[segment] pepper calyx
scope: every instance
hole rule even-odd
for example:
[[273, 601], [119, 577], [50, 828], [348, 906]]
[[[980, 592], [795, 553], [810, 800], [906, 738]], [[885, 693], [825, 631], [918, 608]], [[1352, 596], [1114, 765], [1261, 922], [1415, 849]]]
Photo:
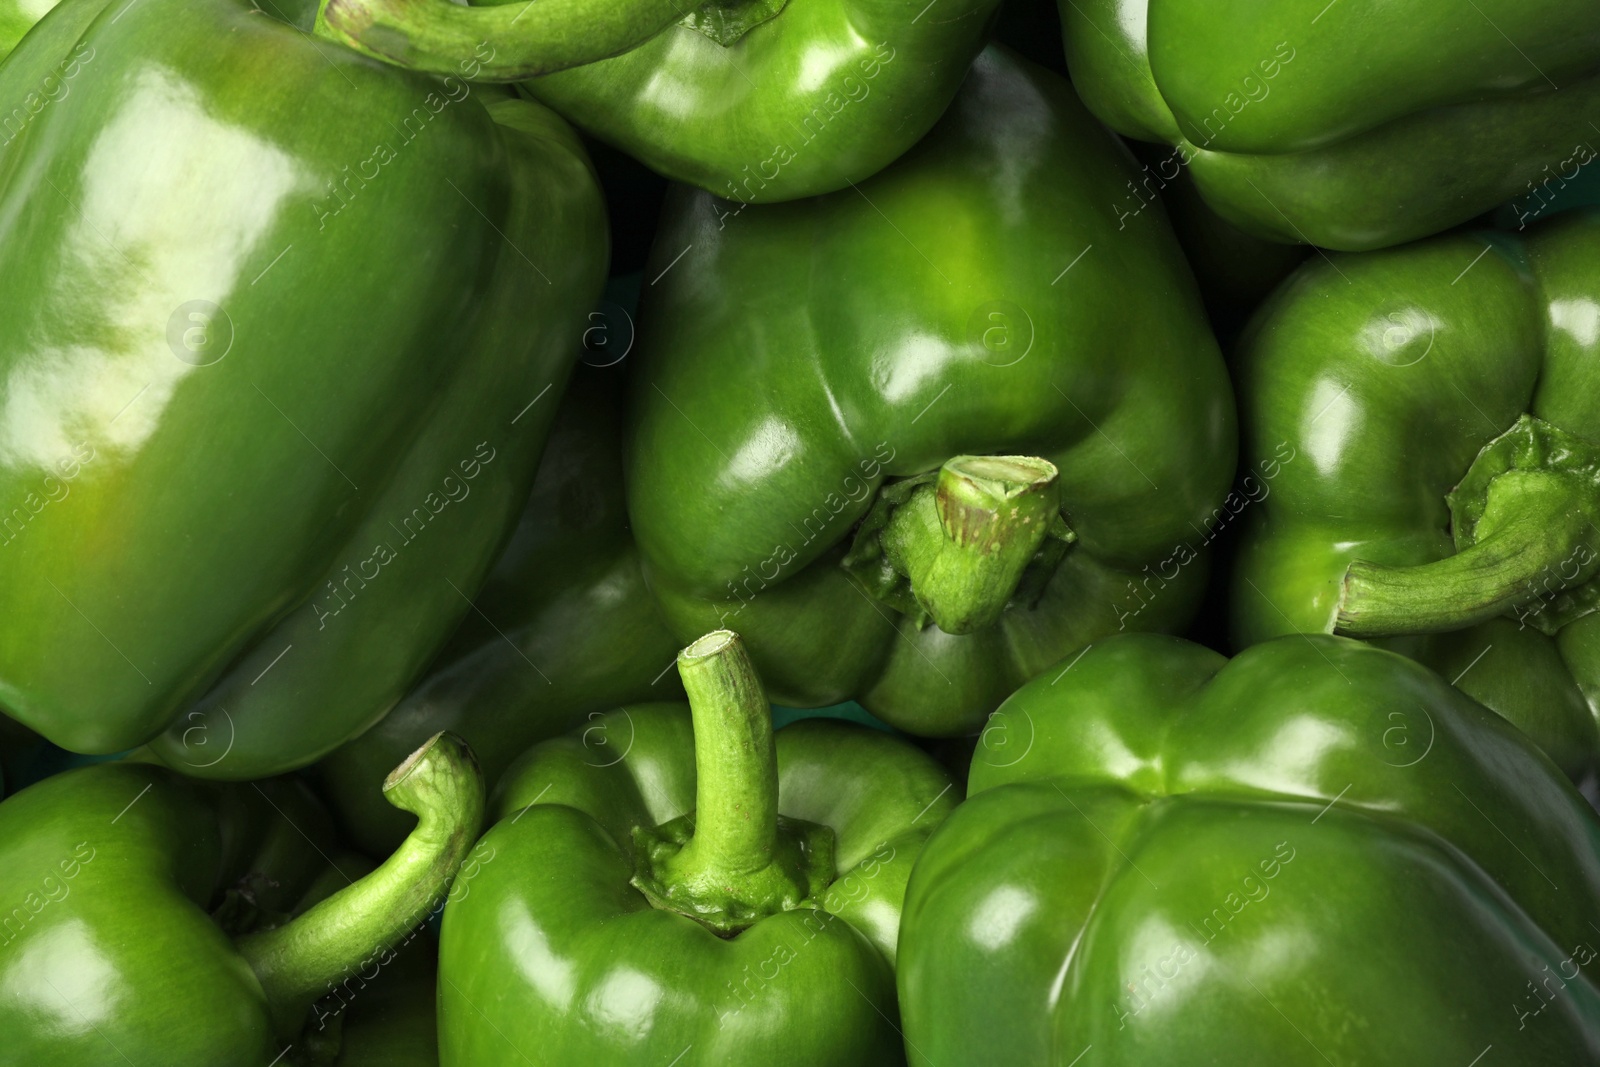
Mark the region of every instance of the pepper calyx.
[[959, 456], [950, 459], [937, 470], [884, 485], [840, 564], [874, 598], [909, 617], [920, 629], [930, 621], [949, 634], [968, 634], [993, 624], [1009, 606], [1031, 607], [1041, 595], [1077, 538], [1061, 507], [1058, 471], [1053, 463], [1035, 456]]
[[1484, 446], [1459, 484], [1447, 496], [1456, 553], [1428, 564], [1395, 567], [1356, 559], [1346, 569], [1333, 631], [1358, 637], [1451, 631], [1504, 615], [1551, 635], [1600, 606], [1600, 584], [1592, 580], [1600, 570], [1600, 445], [1525, 413], [1512, 427]]

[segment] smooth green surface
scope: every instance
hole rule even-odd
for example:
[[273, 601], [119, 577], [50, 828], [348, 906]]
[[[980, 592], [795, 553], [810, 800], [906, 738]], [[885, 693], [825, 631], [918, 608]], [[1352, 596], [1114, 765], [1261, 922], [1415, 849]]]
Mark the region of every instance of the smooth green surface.
[[914, 145], [944, 113], [986, 37], [997, 0], [942, 0], [933, 7], [898, 0], [788, 0], [781, 12], [726, 46], [687, 26], [672, 26], [624, 55], [524, 82], [524, 89], [583, 128], [667, 176], [743, 203], [770, 203], [835, 191], [869, 178]]
[[[1519, 240], [1501, 235], [1443, 237], [1401, 249], [1309, 261], [1261, 310], [1241, 344], [1237, 368], [1248, 464], [1271, 476], [1248, 514], [1234, 580], [1231, 622], [1240, 647], [1286, 632], [1331, 632], [1347, 569], [1357, 560], [1394, 567], [1428, 564], [1456, 554], [1448, 501], [1483, 449], [1528, 414], [1593, 443], [1600, 437], [1600, 214], [1574, 212], [1532, 228]], [[1580, 617], [1549, 637], [1529, 620], [1544, 615], [1539, 599], [1552, 593], [1550, 617], [1563, 610], [1564, 585], [1593, 568], [1581, 543], [1571, 553], [1527, 552], [1529, 599], [1487, 623], [1396, 641], [1394, 647], [1436, 667], [1447, 679], [1521, 727], [1575, 779], [1592, 770], [1600, 744], [1600, 632], [1593, 617]], [[1570, 524], [1551, 521], [1544, 535], [1553, 547]]]
[[1384, 247], [1439, 232], [1550, 181], [1568, 180], [1600, 154], [1593, 124], [1600, 121], [1600, 23], [1584, 0], [1383, 3], [1379, 0], [1340, 0], [1327, 4], [1258, 0], [1221, 6], [1197, 0], [1064, 0], [1060, 5], [1068, 63], [1086, 104], [1109, 125], [1128, 136], [1174, 145], [1174, 160], [1190, 167], [1203, 195], [1226, 218], [1265, 237], [1350, 250]]
[[821, 895], [800, 908], [769, 916], [726, 939], [686, 915], [656, 909], [630, 881], [637, 876], [636, 831], [682, 820], [696, 804], [695, 737], [687, 705], [645, 704], [616, 709], [580, 731], [534, 746], [502, 780], [490, 808], [497, 823], [478, 846], [474, 877], [464, 872], [446, 909], [441, 946], [440, 1018], [442, 1063], [478, 1067], [526, 1062], [631, 1064], [728, 1063], [879, 1065], [901, 1062], [892, 972], [905, 881], [925, 839], [960, 797], [947, 775], [930, 757], [878, 731], [834, 720], [808, 719], [776, 732], [779, 815], [832, 831], [836, 875]]
[[[333, 1058], [376, 1043], [361, 1031], [383, 1014], [366, 987], [407, 948], [414, 911], [395, 906], [387, 888], [428, 884], [424, 897], [440, 901], [455, 869], [437, 870], [427, 860], [437, 842], [422, 832], [375, 873], [364, 860], [338, 851], [326, 813], [303, 785], [282, 779], [244, 785], [194, 783], [157, 764], [108, 763], [61, 773], [0, 803], [0, 890], [12, 905], [0, 923], [0, 1060], [30, 1067], [167, 1064], [173, 1067], [364, 1062]], [[252, 967], [253, 945], [298, 941], [295, 931], [330, 929], [347, 943], [330, 956], [288, 947], [275, 958], [309, 982], [283, 998], [279, 981], [264, 981]], [[440, 812], [427, 800], [415, 804], [436, 830], [475, 813]], [[395, 793], [434, 778], [425, 755]], [[346, 1008], [358, 1023], [347, 1046], [338, 1039]], [[481, 779], [470, 773], [462, 778], [480, 791]], [[470, 844], [476, 823], [462, 827]]]
[[436, 83], [316, 42], [238, 0], [140, 0], [135, 6], [71, 0], [52, 11], [0, 67], [0, 111], [20, 101], [67, 57], [79, 57], [70, 92], [34, 113], [0, 158], [0, 215], [16, 219], [0, 256], [0, 282], [11, 296], [0, 316], [0, 371], [6, 382], [0, 472], [0, 702], [11, 715], [72, 751], [113, 753], [149, 740], [167, 763], [191, 775], [251, 779], [308, 763], [368, 726], [404, 695], [465, 612], [521, 509], [605, 261], [604, 214], [585, 156], [565, 123], [532, 103], [491, 98], [459, 80]]
[[450, 0], [324, 0], [315, 21], [317, 34], [389, 63], [441, 75], [462, 75], [494, 81], [511, 81], [612, 57], [633, 48], [681, 17], [683, 7], [675, 0], [524, 0], [516, 6], [467, 8]]
[[991, 720], [972, 762], [970, 797], [928, 842], [908, 887], [898, 972], [903, 1024], [912, 1063], [1101, 1067], [1208, 1064], [1266, 1067], [1500, 1063], [1554, 1067], [1600, 1062], [1600, 931], [1600, 823], [1555, 767], [1517, 731], [1413, 662], [1352, 640], [1328, 636], [1290, 637], [1256, 646], [1233, 659], [1164, 635], [1125, 635], [1098, 644], [1058, 679], [1046, 675], [1015, 694]]
[[267, 1005], [255, 977], [205, 910], [222, 881], [221, 845], [216, 820], [200, 797], [170, 772], [155, 767], [111, 764], [69, 772], [37, 785], [0, 805], [6, 899], [15, 901], [0, 958], [0, 1014], [12, 1062], [80, 1067], [124, 1062], [123, 1055], [187, 1064], [269, 1061], [283, 1046], [275, 1045]]
[[[922, 735], [970, 734], [1012, 689], [1067, 653], [1120, 628], [1161, 629], [1184, 625], [1204, 583], [1203, 547], [1235, 468], [1231, 389], [1181, 255], [1158, 206], [1120, 224], [1114, 207], [1133, 171], [1125, 151], [1078, 105], [1067, 83], [995, 46], [985, 53], [944, 121], [905, 158], [856, 189], [798, 204], [743, 207], [679, 187], [670, 195], [646, 281], [627, 456], [630, 513], [651, 584], [682, 642], [723, 625], [742, 633], [773, 700], [789, 706], [823, 706], [853, 698], [889, 724]], [[838, 564], [886, 482], [924, 474], [963, 454], [1041, 456], [1059, 468], [1061, 509], [1077, 540], [1031, 606], [1015, 604], [994, 625], [962, 637], [923, 627], [871, 597]]]
[[491, 786], [524, 749], [625, 702], [682, 697], [681, 685], [672, 663], [681, 644], [668, 632], [647, 589], [626, 520], [621, 474], [619, 393], [624, 364], [602, 367], [579, 365], [560, 409], [517, 529], [475, 601], [475, 605], [422, 682], [377, 725], [327, 756], [317, 767], [318, 777], [353, 841], [373, 854], [387, 853], [406, 835], [412, 819], [381, 800], [380, 785], [389, 770], [433, 733], [448, 729], [471, 743]]
[[[0, 59], [8, 54], [32, 27], [61, 0], [0, 0]], [[45, 95], [58, 95], [62, 92], [53, 85], [40, 87]]]

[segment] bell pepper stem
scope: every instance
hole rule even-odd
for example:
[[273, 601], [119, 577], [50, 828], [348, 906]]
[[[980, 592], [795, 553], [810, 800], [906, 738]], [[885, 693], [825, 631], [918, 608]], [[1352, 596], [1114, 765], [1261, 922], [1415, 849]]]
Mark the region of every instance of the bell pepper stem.
[[881, 538], [888, 562], [908, 579], [912, 597], [942, 631], [965, 635], [995, 623], [1016, 591], [1026, 570], [1056, 526], [1062, 525], [1057, 467], [1041, 458], [1022, 456], [956, 456], [943, 465], [931, 490], [920, 491], [892, 514]]
[[684, 16], [687, 5], [680, 0], [530, 0], [467, 7], [445, 0], [325, 0], [316, 22], [317, 34], [384, 62], [441, 75], [454, 75], [478, 81], [513, 82], [605, 59], [633, 49]]
[[776, 750], [767, 699], [739, 635], [724, 630], [707, 634], [680, 652], [677, 665], [690, 702], [696, 765], [696, 811], [656, 827], [638, 827], [634, 834], [636, 869], [632, 883], [655, 906], [693, 918], [722, 935], [731, 936], [762, 917], [797, 908], [819, 897], [835, 876], [833, 831], [828, 827], [780, 816]]
[[693, 837], [678, 859], [679, 873], [697, 870], [708, 880], [717, 881], [761, 871], [772, 864], [777, 836], [778, 778], [770, 708], [751, 660], [738, 635], [724, 630], [705, 635], [679, 653], [678, 668], [691, 705], [696, 763], [696, 811]]
[[409, 933], [442, 901], [481, 828], [485, 802], [485, 785], [472, 752], [452, 734], [436, 734], [391, 773], [382, 787], [386, 798], [395, 806], [418, 816], [418, 823], [406, 840], [375, 870], [337, 891], [282, 926], [241, 937], [236, 945], [259, 979], [280, 1030], [290, 1035], [297, 1032], [313, 1002], [333, 984]]
[[1543, 605], [1541, 598], [1592, 578], [1600, 561], [1600, 535], [1581, 496], [1587, 495], [1569, 479], [1533, 471], [1517, 471], [1499, 476], [1490, 491], [1488, 519], [1504, 517], [1467, 548], [1438, 561], [1414, 566], [1388, 566], [1361, 560], [1350, 563], [1344, 578], [1333, 631], [1353, 638], [1451, 631], [1491, 619], [1518, 605], [1533, 602], [1523, 615], [1532, 619]]

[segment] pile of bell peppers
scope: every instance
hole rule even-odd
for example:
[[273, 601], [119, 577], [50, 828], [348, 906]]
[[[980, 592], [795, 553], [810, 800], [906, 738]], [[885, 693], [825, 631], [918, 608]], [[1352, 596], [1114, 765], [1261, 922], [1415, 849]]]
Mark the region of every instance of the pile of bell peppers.
[[1249, 0], [465, 0], [0, 0], [0, 1067], [722, 1067], [1600, 1066], [1600, 15], [1579, 0]]

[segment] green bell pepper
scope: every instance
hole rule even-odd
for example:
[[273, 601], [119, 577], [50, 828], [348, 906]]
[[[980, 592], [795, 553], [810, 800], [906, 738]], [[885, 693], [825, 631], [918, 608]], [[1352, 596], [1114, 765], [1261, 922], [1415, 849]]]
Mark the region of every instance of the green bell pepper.
[[619, 443], [621, 366], [579, 366], [563, 400], [519, 526], [478, 597], [473, 610], [439, 656], [427, 678], [377, 725], [327, 756], [316, 770], [350, 840], [373, 853], [386, 853], [409, 832], [410, 816], [383, 802], [378, 787], [387, 771], [431, 734], [447, 729], [465, 739], [478, 755], [491, 787], [522, 751], [621, 704], [682, 697], [676, 675], [670, 670], [678, 645], [659, 618], [643, 576], [626, 520]]
[[[0, 215], [17, 220], [0, 251], [0, 280], [10, 297], [0, 316], [0, 371], [8, 381], [0, 457], [0, 707], [68, 750], [106, 754], [150, 741], [163, 760], [191, 775], [255, 779], [310, 762], [373, 723], [407, 691], [459, 620], [518, 517], [605, 264], [604, 210], [580, 143], [563, 121], [537, 105], [401, 72], [321, 43], [237, 0], [68, 0], [47, 14], [0, 67], [0, 120], [12, 142], [0, 158]], [[50, 78], [71, 90], [30, 105]]]
[[200, 786], [163, 767], [128, 762], [97, 765], [54, 776], [0, 803], [0, 898], [8, 905], [0, 948], [0, 1029], [15, 1063], [80, 1066], [159, 1062], [184, 1067], [277, 1062], [320, 1062], [310, 1051], [328, 1052], [323, 1022], [345, 1006], [352, 976], [391, 960], [409, 931], [442, 899], [478, 831], [484, 803], [483, 783], [468, 749], [443, 734], [414, 753], [383, 785], [387, 797], [421, 817], [418, 829], [381, 867], [352, 881], [340, 869], [326, 870], [329, 846], [309, 801], [294, 802], [291, 786]]
[[[0, 0], [0, 59], [9, 54], [32, 27], [62, 0]], [[264, 0], [266, 7], [256, 6], [256, 10], [308, 31], [312, 28], [317, 10], [317, 0]], [[51, 83], [41, 83], [40, 90], [47, 97], [53, 96], [58, 92]]]
[[1287, 632], [1332, 632], [1379, 640], [1422, 661], [1524, 730], [1574, 779], [1592, 770], [1600, 750], [1600, 615], [1600, 585], [1591, 581], [1600, 561], [1600, 311], [1600, 212], [1573, 212], [1531, 227], [1523, 238], [1494, 233], [1451, 236], [1379, 253], [1313, 259], [1262, 308], [1241, 344], [1237, 370], [1249, 460], [1258, 478], [1235, 572], [1231, 622], [1241, 646]]
[[[45, 12], [36, 10], [37, 5], [29, 3], [24, 0], [0, 0], [0, 59], [9, 53]], [[47, 0], [45, 7], [46, 11], [60, 0]]]
[[893, 986], [900, 903], [913, 862], [927, 836], [957, 803], [959, 791], [932, 758], [883, 732], [834, 720], [809, 719], [774, 733], [762, 688], [736, 635], [718, 631], [685, 648], [678, 660], [690, 705], [646, 704], [616, 710], [577, 733], [536, 746], [503, 778], [490, 807], [497, 823], [478, 845], [476, 877], [445, 906], [440, 957], [441, 1064], [477, 1067], [527, 1062], [663, 1065], [672, 1062], [878, 1067], [901, 1060]]
[[[488, 0], [472, 10], [437, 0], [328, 0], [318, 26], [323, 34], [392, 61], [443, 72], [472, 55], [484, 60], [483, 77], [507, 81], [527, 78], [524, 89], [600, 139], [620, 148], [662, 174], [744, 203], [769, 203], [832, 192], [868, 178], [905, 152], [933, 126], [956, 93], [990, 29], [998, 0], [944, 0], [937, 9], [881, 0], [704, 0], [686, 9], [669, 3], [664, 29], [632, 48], [585, 65], [550, 61], [550, 46], [595, 33], [594, 18], [569, 37], [544, 30], [541, 42], [526, 15], [546, 7], [517, 0]], [[661, 7], [661, 0], [615, 0], [599, 7], [609, 12]], [[541, 58], [530, 64], [525, 49], [541, 45]]]
[[991, 46], [940, 125], [904, 158], [857, 189], [786, 206], [743, 207], [679, 187], [669, 196], [643, 301], [628, 457], [629, 510], [651, 584], [680, 640], [722, 625], [739, 629], [778, 704], [821, 707], [853, 698], [891, 725], [921, 735], [970, 734], [1015, 687], [1066, 653], [1117, 629], [1182, 627], [1204, 584], [1201, 528], [1234, 477], [1235, 431], [1231, 389], [1186, 266], [1159, 207], [1120, 223], [1107, 205], [1133, 173], [1126, 151], [1081, 108], [1066, 81]]
[[1239, 1067], [1350, 1067], [1362, 1063], [1559, 1067], [1600, 1062], [1600, 823], [1554, 766], [1516, 730], [1412, 661], [1358, 642], [1326, 635], [1286, 638], [1255, 646], [1232, 660], [1178, 638], [1137, 634], [1114, 637], [1020, 690], [990, 720], [971, 767], [970, 798], [930, 839], [907, 888], [898, 976], [906, 1041], [914, 1064], [1059, 1065], [1229, 1064]]
[[566, 0], [560, 3], [518, 3], [513, 6], [480, 5], [473, 8], [448, 0], [293, 0], [292, 4], [318, 7], [313, 22], [317, 34], [379, 60], [437, 74], [454, 75], [461, 61], [474, 57], [485, 64], [480, 74], [487, 80], [509, 81], [564, 69], [617, 55], [642, 43], [685, 15], [678, 0]]
[[1568, 180], [1600, 155], [1600, 26], [1587, 0], [1477, 0], [1464, 4], [1443, 0], [1396, 4], [1373, 0], [1302, 4], [1270, 0], [1220, 6], [1203, 0], [1059, 0], [1073, 82], [1092, 111], [1123, 135], [1173, 146], [1172, 154], [1146, 170], [1116, 202], [1135, 211], [1187, 166], [1206, 199], [1227, 219], [1264, 237], [1348, 250], [1368, 250], [1435, 234], [1558, 177]]

